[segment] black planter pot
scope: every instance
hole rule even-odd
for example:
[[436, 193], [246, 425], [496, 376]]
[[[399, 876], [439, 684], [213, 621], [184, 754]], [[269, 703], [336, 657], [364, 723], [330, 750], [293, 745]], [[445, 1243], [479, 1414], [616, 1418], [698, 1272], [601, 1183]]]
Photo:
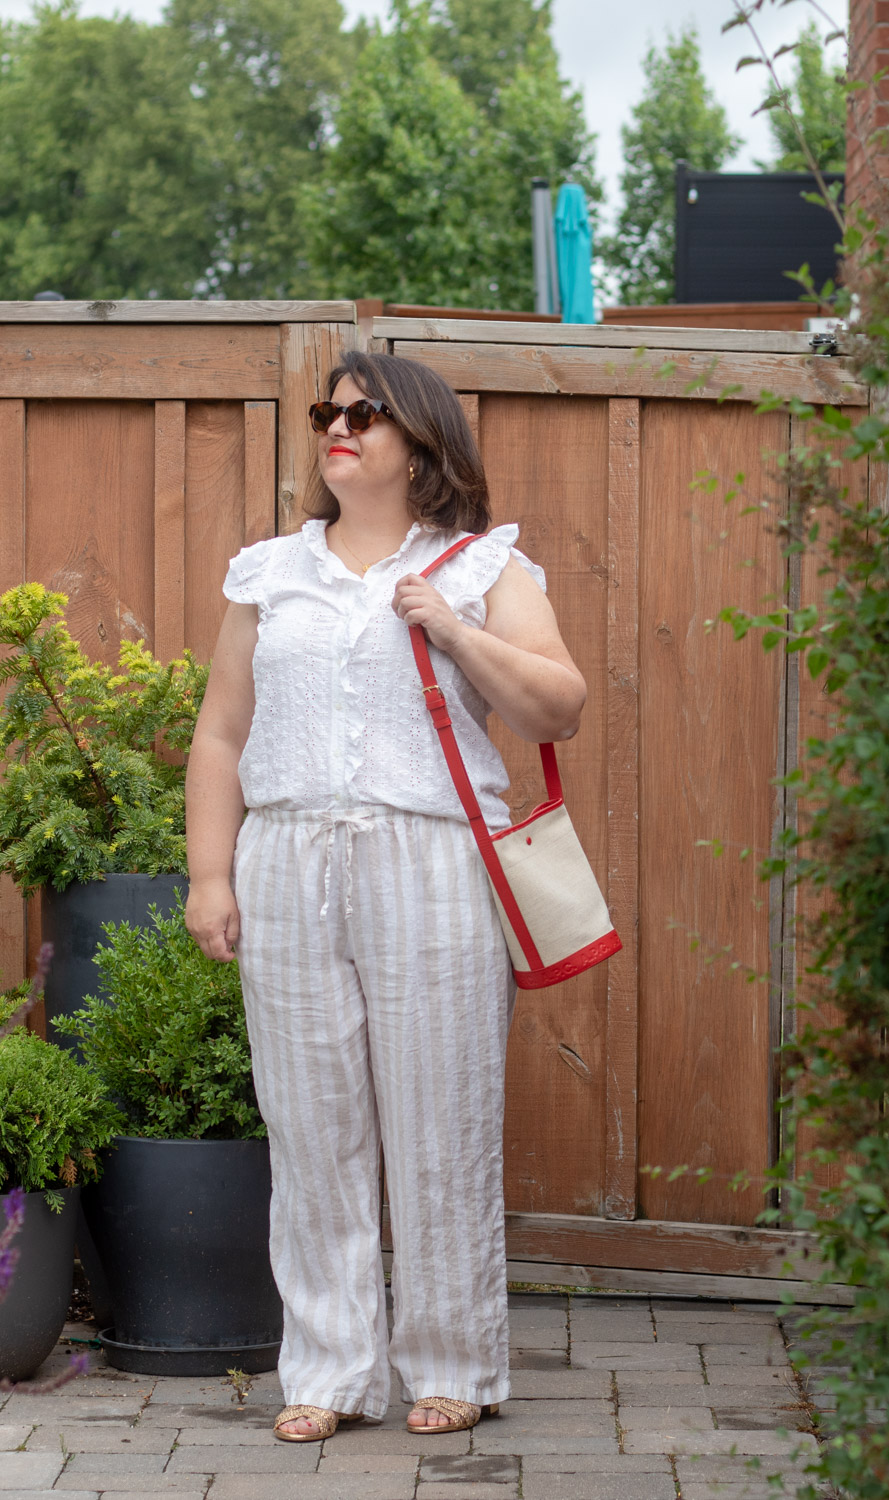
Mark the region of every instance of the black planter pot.
[[54, 953], [45, 988], [45, 1003], [49, 1038], [79, 1055], [76, 1043], [72, 1038], [57, 1035], [51, 1023], [60, 1015], [68, 1016], [81, 1007], [85, 995], [100, 992], [99, 976], [93, 960], [103, 936], [102, 923], [128, 921], [132, 927], [149, 926], [148, 905], [156, 904], [160, 913], [166, 917], [174, 909], [177, 891], [187, 894], [187, 877], [178, 874], [148, 875], [111, 873], [101, 880], [73, 884], [60, 893], [50, 886], [43, 887], [41, 918], [43, 940], [53, 944]]
[[268, 1247], [271, 1176], [267, 1141], [168, 1141], [121, 1137], [103, 1156], [103, 1177], [83, 1192], [84, 1213], [107, 1280], [114, 1324], [103, 1332], [102, 1341], [111, 1365], [139, 1374], [222, 1375], [233, 1366], [253, 1374], [276, 1367], [282, 1334], [282, 1305], [271, 1272]]
[[[71, 1295], [74, 1261], [74, 1244], [80, 1186], [61, 1190], [65, 1205], [59, 1214], [47, 1207], [42, 1191], [26, 1194], [23, 1227], [12, 1240], [12, 1248], [19, 1250], [19, 1259], [5, 1298], [0, 1304], [0, 1378], [23, 1380], [31, 1378], [53, 1349], [63, 1328]], [[5, 1225], [5, 1198], [0, 1196], [0, 1227]]]

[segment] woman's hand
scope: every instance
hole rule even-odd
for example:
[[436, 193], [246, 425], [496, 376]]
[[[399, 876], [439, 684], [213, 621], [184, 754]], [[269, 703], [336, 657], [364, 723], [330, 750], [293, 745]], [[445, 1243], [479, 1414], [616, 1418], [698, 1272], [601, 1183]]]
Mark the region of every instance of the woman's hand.
[[397, 615], [409, 626], [422, 626], [433, 645], [449, 654], [453, 654], [466, 631], [472, 629], [460, 621], [440, 593], [428, 581], [418, 574], [407, 574], [400, 580], [395, 590], [392, 606]]
[[229, 881], [225, 879], [204, 881], [190, 886], [185, 912], [185, 923], [189, 932], [207, 957], [222, 962], [229, 962], [235, 958], [235, 947], [240, 931], [239, 911]]

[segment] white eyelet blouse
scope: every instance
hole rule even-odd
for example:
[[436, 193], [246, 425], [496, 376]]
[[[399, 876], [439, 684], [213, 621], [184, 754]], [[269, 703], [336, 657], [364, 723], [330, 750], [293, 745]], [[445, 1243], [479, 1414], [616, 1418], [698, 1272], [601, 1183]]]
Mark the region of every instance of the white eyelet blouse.
[[[246, 805], [328, 812], [376, 804], [466, 821], [424, 699], [407, 628], [390, 607], [396, 584], [405, 574], [420, 572], [462, 535], [415, 524], [396, 553], [372, 566], [362, 578], [352, 572], [326, 547], [326, 521], [310, 520], [294, 535], [261, 542], [242, 550], [232, 561], [222, 589], [229, 600], [259, 606], [259, 633], [253, 663], [257, 707], [238, 770]], [[509, 825], [509, 813], [500, 795], [509, 784], [503, 761], [485, 733], [488, 705], [448, 654], [429, 646], [436, 677], [445, 694], [457, 740], [487, 824], [494, 830]], [[454, 556], [429, 579], [462, 621], [481, 629], [486, 621], [485, 595], [503, 571], [511, 552], [544, 589], [544, 573], [514, 548], [519, 527], [502, 524]]]

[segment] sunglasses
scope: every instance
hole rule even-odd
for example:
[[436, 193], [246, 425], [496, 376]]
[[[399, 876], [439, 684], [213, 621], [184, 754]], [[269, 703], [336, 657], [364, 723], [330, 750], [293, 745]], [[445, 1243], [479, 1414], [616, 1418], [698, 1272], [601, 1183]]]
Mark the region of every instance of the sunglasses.
[[367, 431], [378, 415], [382, 415], [394, 421], [394, 415], [390, 408], [380, 399], [363, 398], [346, 405], [339, 405], [331, 401], [324, 401], [313, 404], [309, 409], [309, 415], [313, 430], [318, 433], [326, 433], [340, 414], [344, 416], [348, 430], [353, 433], [361, 433]]

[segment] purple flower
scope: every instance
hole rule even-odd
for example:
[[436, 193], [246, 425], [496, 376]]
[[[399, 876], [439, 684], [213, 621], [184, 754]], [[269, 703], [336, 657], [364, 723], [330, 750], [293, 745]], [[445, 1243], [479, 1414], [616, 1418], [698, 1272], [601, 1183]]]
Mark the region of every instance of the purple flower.
[[4, 1299], [12, 1280], [15, 1269], [19, 1259], [19, 1250], [8, 1247], [0, 1249], [0, 1302]]
[[7, 1231], [10, 1237], [22, 1227], [24, 1221], [25, 1203], [25, 1194], [22, 1187], [13, 1187], [6, 1196], [5, 1213], [8, 1228], [3, 1237], [5, 1241]]

